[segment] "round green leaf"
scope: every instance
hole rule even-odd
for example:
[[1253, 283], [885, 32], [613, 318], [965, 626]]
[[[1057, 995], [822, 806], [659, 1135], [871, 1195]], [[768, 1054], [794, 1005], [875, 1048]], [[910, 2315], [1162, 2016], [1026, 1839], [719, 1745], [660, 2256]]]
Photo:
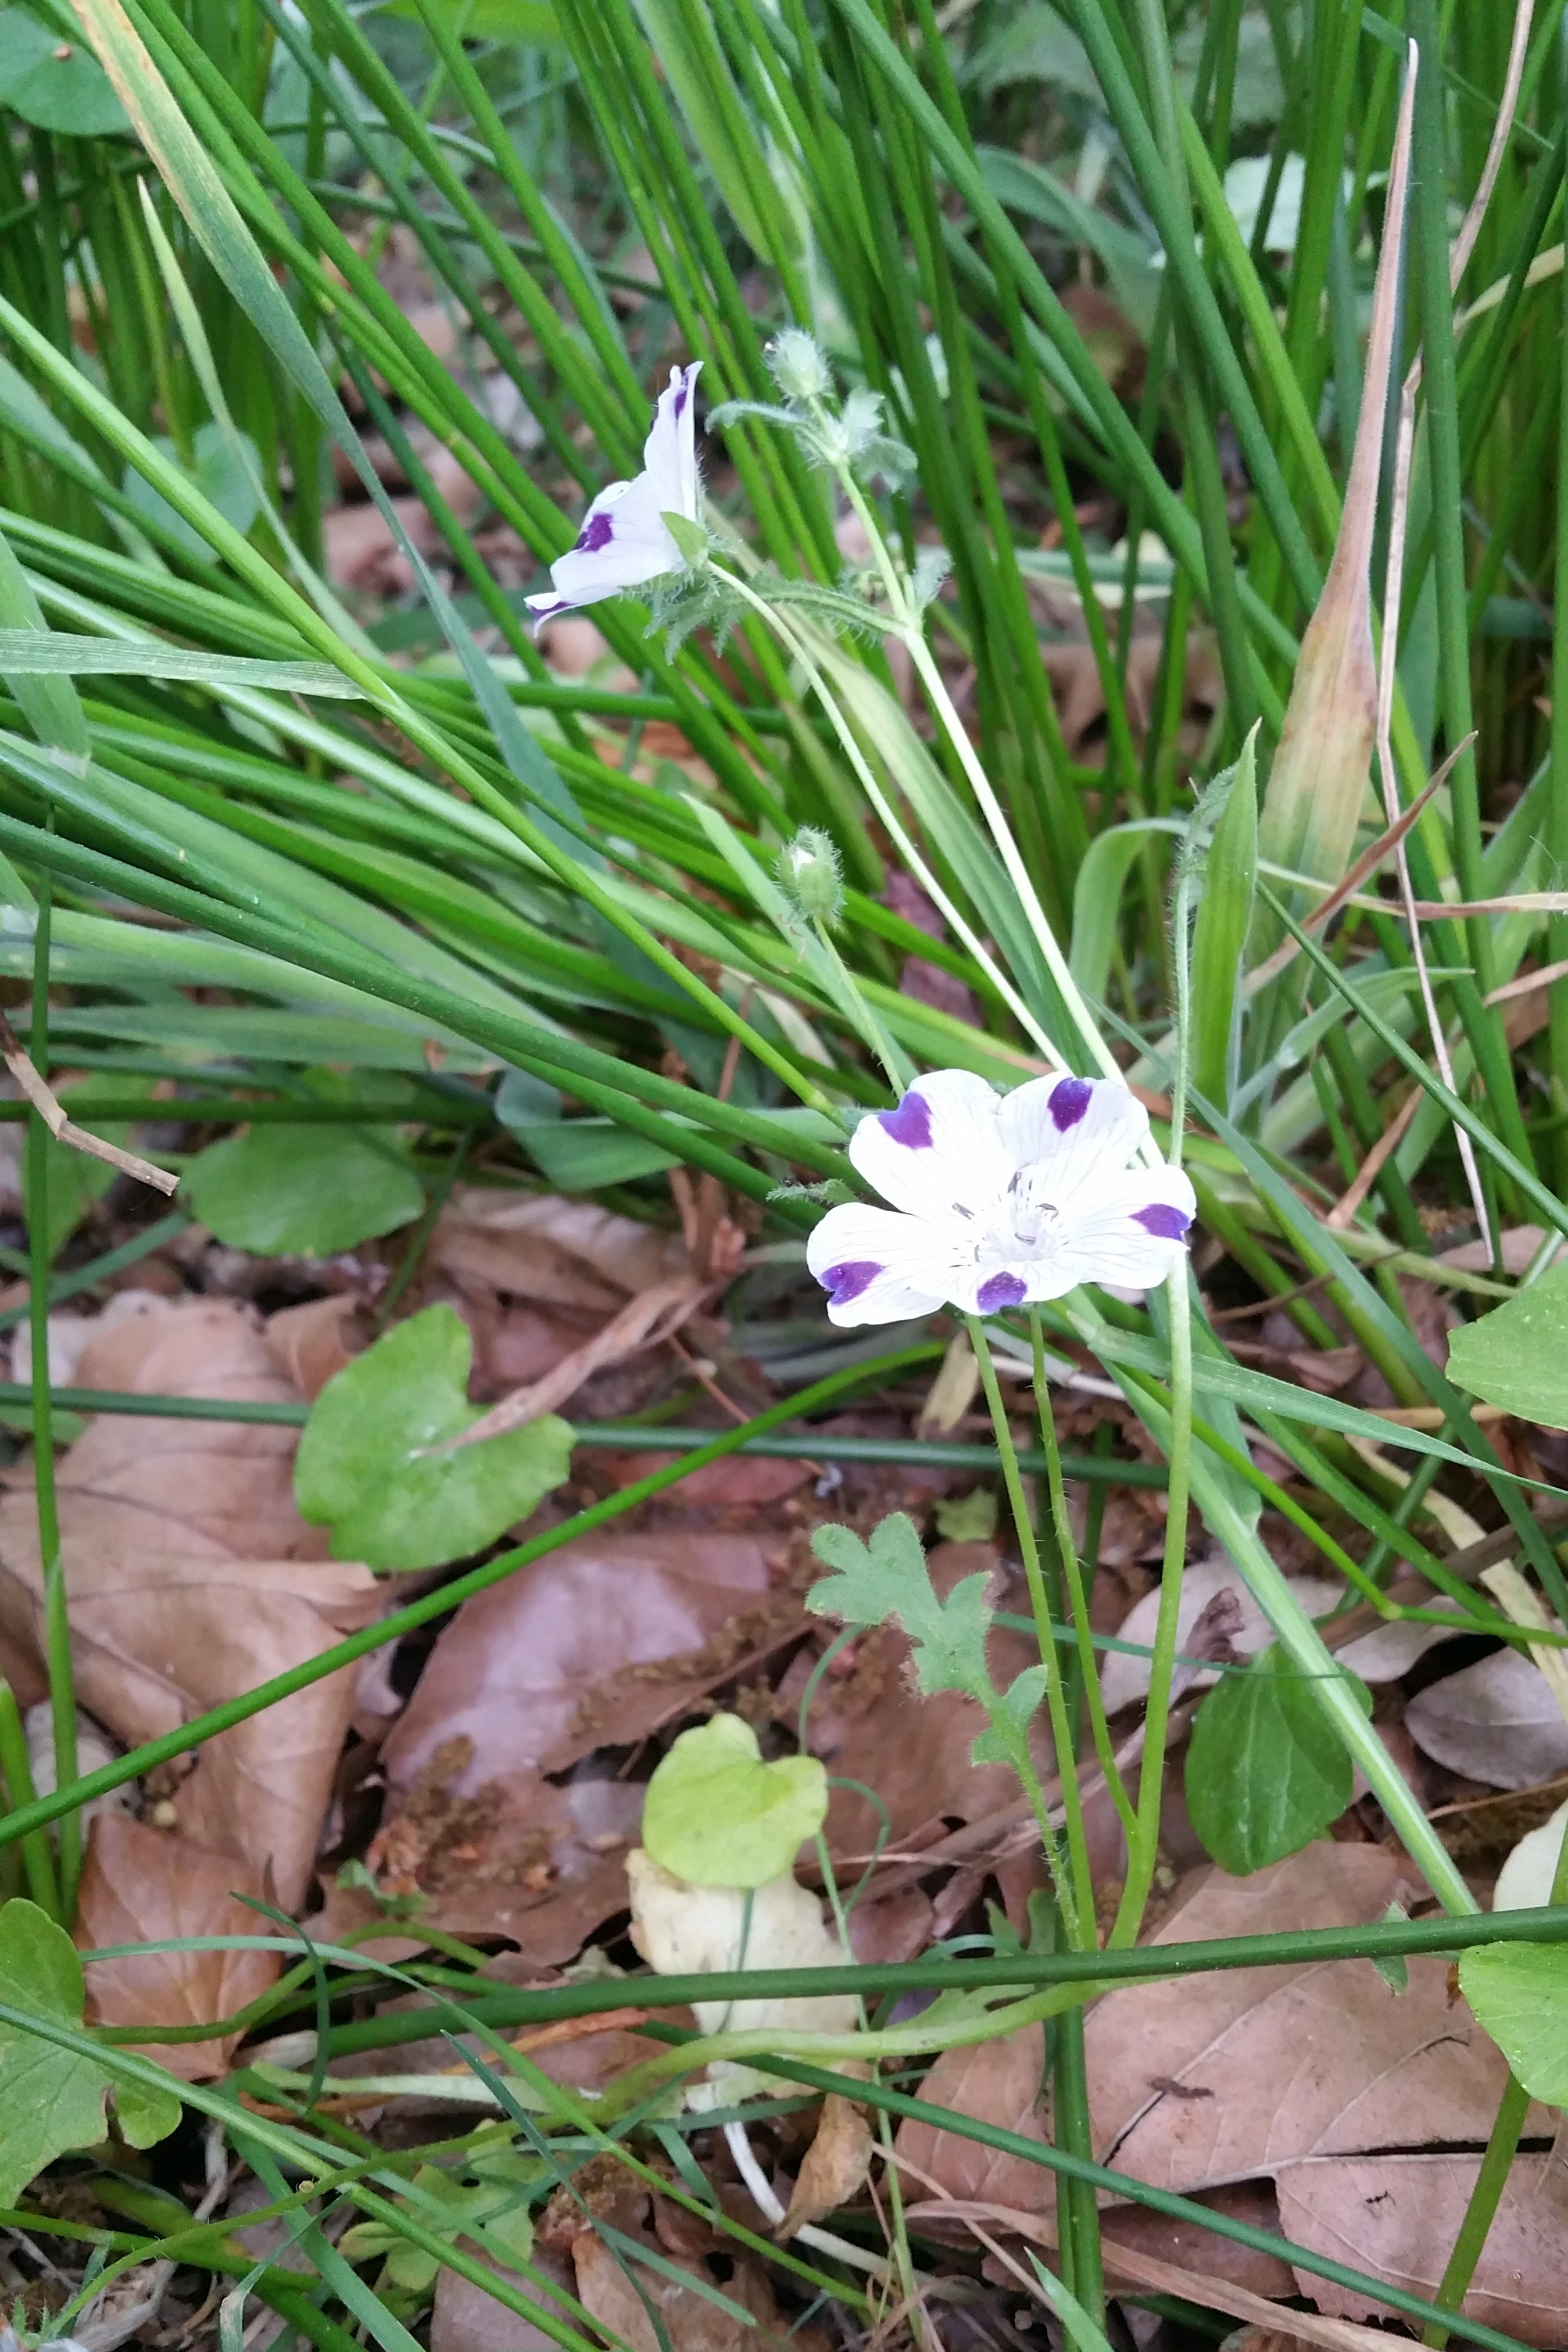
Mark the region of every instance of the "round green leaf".
[[394, 1149], [352, 1128], [278, 1124], [224, 1139], [203, 1150], [185, 1172], [184, 1190], [194, 1213], [223, 1244], [259, 1255], [328, 1255], [405, 1225], [420, 1213], [426, 1195], [417, 1174]]
[[331, 1381], [315, 1402], [296, 1458], [295, 1496], [305, 1518], [331, 1526], [332, 1556], [390, 1570], [426, 1570], [479, 1552], [533, 1508], [566, 1475], [574, 1435], [569, 1424], [552, 1415], [455, 1451], [437, 1451], [482, 1417], [466, 1398], [472, 1348], [468, 1330], [450, 1306], [438, 1303], [398, 1324]]
[[1553, 1428], [1568, 1428], [1568, 1261], [1562, 1261], [1492, 1312], [1450, 1334], [1447, 1368], [1450, 1378], [1459, 1386], [1510, 1412]]
[[[1226, 1871], [1243, 1876], [1296, 1852], [1324, 1830], [1350, 1803], [1352, 1792], [1352, 1763], [1318, 1704], [1310, 1683], [1278, 1647], [1269, 1647], [1244, 1673], [1226, 1674], [1205, 1699], [1194, 1720], [1185, 1766], [1185, 1796], [1193, 1826], [1208, 1854]], [[1365, 1686], [1348, 1674], [1344, 1676], [1369, 1717], [1372, 1702]]]
[[1459, 1956], [1459, 1977], [1462, 1992], [1480, 2022], [1503, 2053], [1523, 2090], [1548, 2104], [1568, 2107], [1568, 1948], [1559, 1945], [1521, 1943], [1474, 1948]]
[[721, 1714], [679, 1737], [649, 1780], [642, 1828], [644, 1848], [662, 1868], [695, 1885], [757, 1889], [792, 1868], [799, 1845], [819, 1830], [826, 1813], [826, 1781], [823, 1765], [815, 1758], [796, 1757], [763, 1763], [752, 1727], [737, 1716]]
[[84, 42], [62, 39], [23, 8], [0, 9], [0, 106], [7, 107], [34, 127], [71, 136], [92, 137], [129, 131], [130, 121], [106, 74]]

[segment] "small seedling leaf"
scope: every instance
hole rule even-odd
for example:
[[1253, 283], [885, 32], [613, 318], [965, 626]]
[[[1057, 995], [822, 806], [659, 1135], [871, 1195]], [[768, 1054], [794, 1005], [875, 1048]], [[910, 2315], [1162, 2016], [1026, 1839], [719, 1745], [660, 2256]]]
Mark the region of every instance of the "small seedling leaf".
[[855, 1624], [874, 1625], [896, 1619], [910, 1638], [919, 1689], [926, 1696], [946, 1688], [965, 1692], [987, 1705], [994, 1695], [984, 1651], [991, 1615], [987, 1577], [981, 1572], [963, 1579], [943, 1600], [933, 1588], [918, 1531], [906, 1514], [893, 1514], [881, 1521], [866, 1542], [843, 1525], [817, 1528], [811, 1540], [816, 1556], [837, 1573], [816, 1585], [806, 1598], [808, 1610]]
[[[1297, 1852], [1325, 1829], [1351, 1803], [1352, 1763], [1317, 1703], [1310, 1683], [1276, 1645], [1263, 1652], [1247, 1673], [1226, 1675], [1205, 1697], [1194, 1721], [1185, 1768], [1185, 1794], [1192, 1824], [1205, 1848], [1221, 1867], [1236, 1875], [1247, 1875]], [[1368, 1716], [1373, 1703], [1364, 1685], [1345, 1675]]]
[[1462, 1954], [1458, 1965], [1460, 1987], [1475, 2015], [1503, 2053], [1522, 2089], [1549, 2105], [1568, 2107], [1568, 1947], [1521, 1943], [1474, 1948]]
[[[181, 2112], [173, 2085], [167, 2095], [117, 2084], [112, 2071], [91, 2056], [67, 2050], [8, 2019], [0, 2027], [0, 2204], [14, 2208], [23, 2190], [54, 2158], [69, 2150], [92, 2146], [105, 2138], [105, 2095], [115, 2087], [123, 2132], [133, 2146], [147, 2147], [174, 2128]], [[69, 1937], [36, 1905], [20, 1897], [0, 1906], [0, 2005], [41, 2021], [83, 2032], [84, 1982], [81, 1963]]]
[[566, 1476], [574, 1435], [568, 1423], [552, 1414], [466, 1447], [449, 1444], [482, 1416], [466, 1402], [472, 1346], [467, 1328], [450, 1307], [437, 1303], [395, 1327], [331, 1380], [316, 1401], [297, 1455], [294, 1491], [304, 1517], [331, 1527], [331, 1555], [384, 1569], [416, 1570], [438, 1566], [482, 1550]]
[[353, 1128], [277, 1124], [223, 1139], [201, 1153], [185, 1171], [185, 1193], [194, 1213], [221, 1244], [264, 1256], [289, 1254], [329, 1255], [409, 1223], [424, 1208], [425, 1191], [414, 1169], [391, 1144]]
[[827, 1805], [824, 1767], [813, 1757], [795, 1757], [764, 1762], [752, 1727], [737, 1716], [720, 1713], [707, 1723], [679, 1735], [648, 1783], [642, 1830], [644, 1848], [663, 1869], [693, 1885], [757, 1889], [791, 1869], [801, 1843], [820, 1830]]
[[1568, 1261], [1562, 1261], [1497, 1309], [1450, 1334], [1447, 1368], [1450, 1378], [1461, 1387], [1508, 1412], [1552, 1428], [1568, 1428]]

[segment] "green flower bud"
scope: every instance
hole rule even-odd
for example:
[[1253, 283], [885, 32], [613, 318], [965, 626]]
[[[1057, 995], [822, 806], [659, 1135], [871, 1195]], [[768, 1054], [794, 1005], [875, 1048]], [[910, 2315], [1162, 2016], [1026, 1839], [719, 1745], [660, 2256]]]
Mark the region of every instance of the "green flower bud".
[[768, 346], [765, 354], [769, 368], [781, 393], [787, 398], [803, 401], [821, 400], [831, 395], [834, 383], [826, 361], [812, 337], [802, 330], [791, 328], [783, 330]]
[[844, 895], [838, 854], [829, 836], [818, 828], [805, 827], [782, 852], [779, 863], [780, 878], [805, 918], [835, 926], [843, 915]]

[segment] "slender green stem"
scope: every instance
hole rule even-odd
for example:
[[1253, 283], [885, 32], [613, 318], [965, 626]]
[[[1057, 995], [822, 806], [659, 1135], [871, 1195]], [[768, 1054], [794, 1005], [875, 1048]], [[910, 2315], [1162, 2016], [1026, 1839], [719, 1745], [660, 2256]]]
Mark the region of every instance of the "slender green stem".
[[[1057, 2176], [1058, 2236], [1069, 2288], [1097, 2330], [1104, 2325], [1104, 2282], [1098, 2202], [1092, 2187], [1080, 2177], [1063, 2171]], [[1055, 2023], [1056, 2063], [1054, 2079], [1053, 2135], [1057, 2147], [1085, 2163], [1094, 2160], [1082, 2008], [1063, 2011]]]
[[[1510, 2073], [1461, 2227], [1434, 2299], [1442, 2307], [1458, 2310], [1468, 2289], [1507, 2183], [1531, 2101], [1528, 2094]], [[1424, 2346], [1440, 2350], [1448, 2341], [1449, 2331], [1433, 2323], [1421, 2338]]]
[[[23, 1719], [10, 1684], [0, 1676], [0, 1769], [13, 1811], [37, 1801]], [[37, 1827], [26, 1834], [20, 1842], [26, 1878], [32, 1899], [54, 1919], [61, 1918], [59, 1890], [52, 1849], [46, 1830]]]
[[[1531, 2103], [1530, 2095], [1510, 2071], [1459, 2231], [1434, 2299], [1441, 2307], [1458, 2311], [1469, 2288], [1505, 2189]], [[1568, 1835], [1560, 1841], [1548, 1902], [1554, 1906], [1568, 1899]], [[1448, 2340], [1448, 2331], [1433, 2325], [1424, 2334], [1423, 2345], [1439, 2352]]]
[[1145, 1714], [1135, 1831], [1129, 1843], [1128, 1876], [1109, 1941], [1113, 1948], [1135, 1942], [1152, 1883], [1157, 1858], [1165, 1750], [1185, 1559], [1192, 1448], [1193, 1373], [1188, 1268], [1184, 1259], [1170, 1277], [1168, 1287], [1172, 1371], [1168, 1455], [1170, 1473], [1168, 1512], [1159, 1603]]
[[1134, 1811], [1115, 1759], [1097, 1671], [1087, 1591], [1083, 1580], [1081, 1562], [1072, 1531], [1052, 1402], [1046, 1370], [1043, 1324], [1037, 1307], [1030, 1307], [1029, 1318], [1033, 1354], [1033, 1384], [1044, 1454], [1053, 1527], [1068, 1591], [1073, 1636], [1096, 1754], [1108, 1788], [1130, 1839], [1135, 1832]]
[[[982, 1318], [970, 1314], [965, 1318], [993, 1423], [1036, 1625], [1067, 1832], [1068, 1869], [1064, 1871], [1053, 1828], [1037, 1785], [1028, 1790], [1042, 1828], [1068, 1941], [1076, 1948], [1089, 1948], [1095, 1941], [1093, 1884], [1085, 1834], [1074, 1738], [1068, 1712], [1058, 1643], [1024, 1482], [1001, 1390]], [[1026, 1787], [1034, 1777], [1030, 1764]]]
[[766, 619], [802, 669], [829, 719], [851, 769], [910, 873], [974, 960], [985, 978], [1053, 1066], [1062, 1066], [1057, 1047], [928, 866], [879, 782], [826, 679], [806, 628], [772, 606], [735, 572], [713, 565], [714, 573]]
[[[56, 1788], [67, 1789], [78, 1775], [76, 1700], [68, 1600], [60, 1545], [49, 1371], [48, 1307], [53, 1242], [50, 1192], [52, 1139], [43, 1117], [35, 1108], [28, 1123], [28, 1233], [33, 1455]], [[46, 871], [38, 876], [34, 957], [30, 1056], [40, 1076], [47, 1080], [49, 1060], [48, 1003], [53, 877]], [[80, 1814], [73, 1811], [62, 1816], [58, 1830], [60, 1917], [68, 1926], [73, 1916], [81, 1858]]]
[[844, 961], [826, 923], [818, 919], [812, 928], [837, 982], [841, 1008], [858, 1029], [884, 1070], [895, 1097], [900, 1097], [915, 1076], [914, 1065], [889, 1035]]

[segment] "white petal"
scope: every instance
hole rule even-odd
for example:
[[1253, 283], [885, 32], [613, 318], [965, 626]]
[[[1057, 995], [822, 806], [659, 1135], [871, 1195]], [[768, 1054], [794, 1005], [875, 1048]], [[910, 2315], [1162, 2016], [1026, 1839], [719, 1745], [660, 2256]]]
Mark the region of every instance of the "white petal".
[[1000, 1134], [1013, 1164], [1040, 1169], [1040, 1188], [1062, 1209], [1085, 1184], [1100, 1185], [1120, 1176], [1149, 1130], [1148, 1114], [1131, 1091], [1118, 1081], [1056, 1077], [1031, 1081], [1003, 1098], [999, 1118]]
[[644, 452], [644, 467], [657, 502], [656, 512], [675, 511], [695, 521], [698, 518], [698, 478], [695, 450], [695, 386], [702, 363], [698, 361], [685, 369], [672, 369], [669, 383], [660, 395]]
[[839, 1326], [887, 1323], [933, 1313], [950, 1297], [957, 1271], [955, 1240], [942, 1229], [919, 1219], [855, 1202], [831, 1208], [809, 1235], [806, 1253], [809, 1270], [829, 1293], [828, 1319]]
[[679, 568], [683, 559], [661, 517], [662, 509], [647, 474], [629, 483], [614, 483], [599, 493], [589, 508], [577, 542], [552, 565], [552, 592], [528, 598], [529, 605], [542, 616], [566, 607], [581, 607], [637, 586]]
[[971, 1073], [957, 1070], [930, 1073], [918, 1079], [894, 1111], [872, 1114], [861, 1121], [848, 1145], [849, 1158], [858, 1172], [895, 1206], [918, 1216], [947, 1222], [984, 1210], [1004, 1193], [1015, 1165], [1002, 1145], [997, 1126], [998, 1097], [986, 1081]]
[[1132, 1171], [1108, 1184], [1092, 1200], [1086, 1197], [1070, 1218], [1066, 1218], [1054, 1268], [1064, 1276], [1059, 1288], [1038, 1296], [1056, 1296], [1078, 1282], [1101, 1282], [1145, 1288], [1163, 1280], [1184, 1255], [1185, 1232], [1196, 1212], [1192, 1184], [1183, 1171], [1164, 1166], [1159, 1170]]

